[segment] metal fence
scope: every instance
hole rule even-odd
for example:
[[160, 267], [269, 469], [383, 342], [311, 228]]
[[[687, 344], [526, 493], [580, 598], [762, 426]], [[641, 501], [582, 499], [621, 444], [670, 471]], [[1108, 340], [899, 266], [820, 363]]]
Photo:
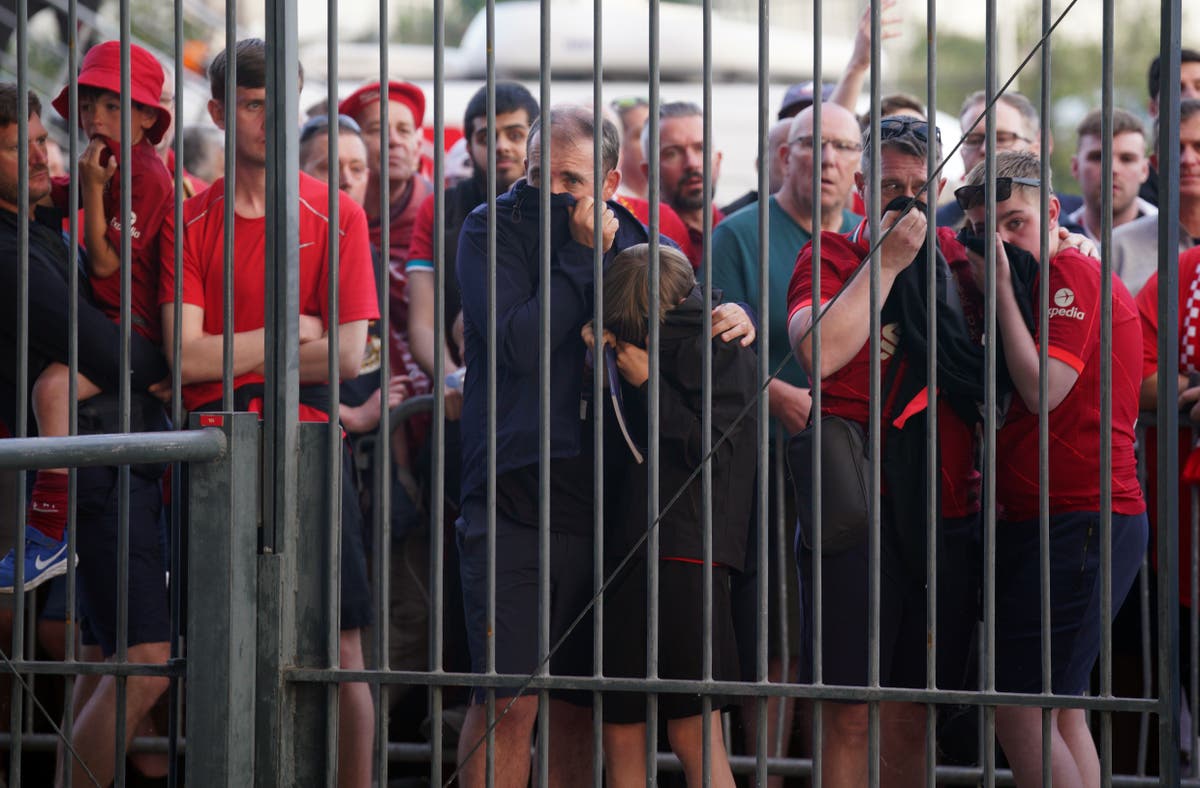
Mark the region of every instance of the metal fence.
[[[15, 296], [18, 347], [15, 438], [0, 443], [0, 466], [17, 469], [17, 562], [23, 562], [27, 469], [103, 465], [120, 467], [117, 650], [109, 662], [80, 662], [72, 635], [61, 663], [33, 658], [29, 598], [18, 579], [7, 668], [13, 683], [8, 755], [10, 785], [30, 784], [24, 754], [72, 741], [71, 701], [54, 736], [32, 732], [33, 676], [64, 676], [69, 699], [77, 676], [115, 676], [115, 783], [126, 784], [126, 681], [132, 676], [169, 678], [170, 726], [165, 737], [137, 739], [134, 750], [166, 750], [170, 785], [333, 785], [339, 780], [339, 686], [365, 682], [372, 694], [374, 784], [386, 785], [394, 769], [422, 762], [430, 785], [449, 785], [461, 775], [444, 737], [447, 692], [483, 688], [486, 734], [458, 743], [460, 754], [483, 753], [486, 785], [505, 782], [495, 755], [495, 728], [511, 710], [511, 690], [539, 699], [533, 766], [537, 785], [552, 783], [551, 760], [560, 732], [551, 716], [551, 693], [575, 691], [591, 697], [593, 765], [570, 784], [603, 784], [604, 700], [615, 690], [645, 693], [647, 729], [646, 779], [680, 767], [657, 746], [663, 696], [702, 696], [703, 783], [712, 780], [710, 738], [714, 697], [748, 698], [756, 740], [731, 766], [758, 786], [775, 776], [823, 781], [824, 707], [867, 703], [867, 780], [881, 781], [882, 703], [897, 701], [925, 706], [925, 784], [1011, 782], [996, 753], [996, 706], [1041, 708], [1043, 782], [1051, 777], [1051, 709], [1083, 709], [1092, 714], [1103, 784], [1200, 784], [1195, 771], [1180, 772], [1178, 444], [1159, 441], [1155, 686], [1130, 697], [1114, 693], [1111, 621], [1102, 615], [1098, 685], [1088, 697], [1040, 692], [1007, 694], [996, 689], [996, 533], [997, 342], [987, 344], [982, 452], [982, 600], [978, 688], [940, 688], [936, 672], [938, 553], [937, 522], [926, 523], [926, 680], [924, 688], [891, 687], [880, 681], [882, 485], [881, 255], [879, 167], [869, 188], [870, 290], [870, 494], [869, 681], [859, 688], [823, 682], [820, 463], [810, 505], [817, 535], [812, 557], [813, 681], [771, 674], [767, 630], [782, 631], [782, 663], [791, 665], [786, 574], [796, 570], [775, 546], [792, 542], [783, 500], [782, 433], [772, 440], [766, 385], [780, 370], [758, 355], [759, 394], [741, 415], [756, 417], [758, 473], [755, 484], [756, 613], [753, 682], [714, 680], [711, 456], [723, 437], [712, 430], [712, 347], [705, 351], [701, 478], [704, 514], [702, 679], [660, 678], [659, 622], [674, 611], [659, 609], [659, 522], [683, 490], [661, 488], [659, 324], [649, 321], [646, 564], [648, 589], [646, 678], [554, 674], [549, 663], [562, 642], [551, 635], [552, 474], [557, 455], [553, 447], [551, 339], [557, 329], [548, 286], [541, 290], [536, 321], [538, 386], [537, 535], [538, 552], [537, 667], [526, 675], [497, 672], [495, 638], [488, 637], [483, 673], [448, 669], [446, 656], [447, 554], [446, 470], [459, 460], [447, 453], [445, 358], [435, 352], [431, 395], [379, 413], [378, 435], [387, 436], [421, 410], [430, 410], [428, 661], [423, 670], [390, 668], [392, 556], [389, 440], [376, 439], [370, 547], [374, 622], [364, 633], [367, 667], [342, 667], [339, 633], [343, 436], [336, 419], [323, 426], [300, 424], [300, 204], [282, 197], [299, 194], [297, 3], [267, 3], [265, 281], [262, 418], [235, 412], [235, 313], [224, 312], [220, 410], [185, 419], [181, 363], [171, 374], [173, 433], [130, 434], [130, 375], [121, 375], [119, 434], [75, 436], [80, 220], [70, 212], [71, 437], [26, 439], [29, 410], [29, 264], [28, 0], [16, 0], [16, 79], [19, 96], [17, 261], [24, 289]], [[171, 658], [163, 665], [131, 664], [126, 653], [130, 466], [148, 462], [171, 463]], [[1159, 369], [1178, 370], [1180, 96], [1167, 90], [1159, 107]], [[483, 378], [486, 420], [487, 632], [495, 633], [498, 479], [497, 433], [508, 415], [498, 407], [497, 290], [494, 274], [486, 282], [486, 351], [469, 373]], [[569, 624], [590, 631], [593, 665], [604, 664], [605, 621], [623, 613], [604, 605], [615, 567], [630, 557], [605, 555], [604, 419], [593, 420], [592, 599]], [[445, 258], [445, 3], [435, 0], [433, 127], [434, 260]], [[486, 256], [494, 273], [497, 255], [496, 3], [488, 0]], [[1101, 79], [1105, 175], [1101, 248], [1112, 248], [1113, 1], [1104, 1]], [[1040, 348], [1039, 450], [1041, 583], [1050, 587], [1048, 350]], [[953, 765], [939, 762], [937, 718], [953, 705], [978, 710], [977, 761]], [[995, 182], [995, 101], [1014, 81], [996, 68], [997, 3], [988, 0], [985, 9], [986, 180]], [[409, 686], [428, 691], [429, 742], [391, 740], [388, 697]], [[121, 365], [131, 364], [131, 172], [121, 167]], [[1111, 608], [1112, 454], [1110, 425], [1100, 439], [1102, 610]], [[1040, 115], [1049, 117], [1054, 30], [1081, 12], [1074, 1], [1056, 13], [1043, 1], [1039, 42], [1020, 65], [1041, 60]], [[649, 2], [649, 172], [660, 168], [660, 5]], [[328, 221], [327, 349], [339, 348], [339, 197], [334, 189], [322, 210]], [[1101, 423], [1112, 423], [1112, 260], [1102, 257]], [[122, 161], [131, 160], [131, 4], [119, 2]], [[767, 161], [770, 2], [761, 0], [759, 10], [758, 159]], [[1180, 0], [1161, 0], [1162, 84], [1179, 85], [1181, 26]], [[881, 2], [871, 2], [870, 158], [880, 161]], [[768, 713], [770, 698], [810, 702], [809, 756], [788, 755], [781, 706]], [[1113, 773], [1113, 714], [1141, 714], [1136, 774]], [[769, 218], [764, 199], [758, 217], [758, 347], [769, 344]], [[713, 151], [713, 105], [712, 3], [702, 8], [704, 150]], [[595, 199], [592, 277], [604, 278], [602, 138], [596, 132], [591, 150]], [[704, 155], [702, 287], [706, 314], [712, 307], [712, 161]], [[540, 106], [556, 106], [551, 57], [557, 8], [542, 0]], [[606, 103], [602, 32], [606, 6], [594, 2], [594, 126], [602, 128]], [[659, 301], [660, 184], [649, 178], [650, 304]], [[551, 282], [551, 177], [542, 176], [537, 279]], [[235, 303], [235, 201], [226, 199], [222, 250], [224, 304]], [[1191, 617], [1190, 718], [1197, 721], [1197, 537], [1193, 511]], [[1178, 432], [1178, 380], [1169, 373], [1159, 383], [1156, 423], [1167, 437]], [[338, 102], [338, 1], [328, 0], [328, 78], [330, 111]], [[937, 107], [936, 3], [928, 2], [927, 107]], [[446, 347], [445, 266], [435, 265], [435, 348]], [[168, 358], [181, 357], [185, 295], [176, 275]], [[226, 114], [225, 180], [236, 182], [238, 114]], [[175, 96], [183, 97], [183, 1], [175, 0]], [[989, 273], [984, 284], [986, 337], [998, 337], [996, 278]], [[379, 188], [380, 258], [389, 260], [390, 197]], [[1050, 673], [1050, 598], [1042, 593], [1042, 674]], [[79, 135], [70, 134], [71, 205], [79, 205]], [[227, 0], [225, 48], [232, 53], [240, 39], [236, 2]], [[813, 110], [813, 165], [819, 173], [823, 154], [821, 102]], [[543, 134], [536, 164], [552, 174], [558, 139]], [[238, 107], [237, 60], [230, 57], [223, 104]], [[175, 171], [174, 226], [184, 226], [182, 166]], [[1041, 266], [1039, 315], [1049, 316], [1049, 266]], [[603, 287], [591, 293], [595, 331], [602, 331]], [[69, 130], [79, 126], [77, 84], [70, 80]], [[329, 173], [337, 171], [338, 129], [329, 124]], [[928, 156], [926, 190], [938, 181], [943, 162]], [[997, 229], [994, 192], [986, 200], [986, 235]], [[67, 611], [75, 611], [76, 569], [67, 571]], [[1042, 158], [1041, 206], [1049, 206], [1049, 162]], [[821, 226], [821, 184], [813, 183], [813, 227]], [[381, 40], [379, 80], [390, 78], [388, 42]], [[381, 337], [389, 337], [389, 298], [379, 302]], [[927, 446], [939, 440], [936, 408], [929, 408]], [[388, 146], [382, 143], [377, 182], [388, 183]], [[938, 391], [935, 353], [929, 352], [927, 390]], [[327, 380], [341, 376], [337, 353], [327, 350]], [[82, 54], [71, 40], [66, 71], [76, 74]], [[813, 74], [822, 74], [821, 36], [814, 36]], [[592, 380], [592, 402], [609, 397], [600, 375]], [[929, 310], [928, 343], [937, 343], [937, 310]], [[388, 2], [379, 2], [379, 30], [390, 30]], [[1136, 596], [1149, 612], [1148, 568]], [[810, 328], [819, 370], [821, 318]], [[339, 388], [327, 386], [327, 412], [338, 410]], [[1150, 659], [1150, 623], [1143, 614], [1143, 655]], [[940, 474], [936, 452], [927, 452], [927, 478]], [[182, 233], [174, 248], [174, 271], [184, 267]], [[388, 101], [381, 102], [381, 143], [388, 135]], [[375, 275], [378, 292], [389, 291], [387, 265]], [[813, 29], [822, 30], [822, 3], [813, 3]], [[758, 194], [769, 194], [767, 168], [758, 173]], [[931, 263], [926, 293], [936, 301], [937, 284]], [[1150, 724], [1157, 728], [1158, 753], [1148, 752]], [[821, 409], [821, 383], [813, 381], [814, 409]], [[937, 487], [930, 484], [926, 504], [937, 509]], [[1044, 123], [1040, 148], [1050, 150], [1049, 123]], [[393, 374], [384, 351], [380, 380]], [[987, 270], [995, 271], [994, 248], [986, 249]], [[926, 241], [936, 247], [936, 225], [931, 220]], [[819, 419], [813, 458], [822, 456]], [[1051, 247], [1043, 226], [1041, 260]], [[73, 507], [68, 539], [77, 539]], [[66, 9], [75, 29], [76, 1]]]

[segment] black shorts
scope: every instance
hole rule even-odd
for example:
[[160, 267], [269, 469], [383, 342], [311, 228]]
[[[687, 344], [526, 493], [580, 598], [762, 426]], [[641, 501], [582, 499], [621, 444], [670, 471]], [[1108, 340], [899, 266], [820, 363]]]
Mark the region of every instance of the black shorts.
[[[1051, 689], [1056, 694], [1081, 694], [1087, 689], [1090, 673], [1099, 653], [1101, 622], [1100, 520], [1097, 512], [1076, 512], [1050, 516]], [[997, 523], [996, 535], [996, 686], [999, 691], [1037, 693], [1043, 690], [1041, 667], [1041, 613], [1039, 523], [1035, 520]], [[1110, 620], [1115, 616], [1138, 573], [1147, 544], [1148, 524], [1146, 515], [1112, 514], [1112, 567]]]
[[348, 443], [344, 442], [341, 493], [342, 501], [340, 599], [340, 630], [362, 629], [372, 623], [372, 602], [364, 542], [364, 519], [355, 485]]
[[[703, 676], [703, 565], [664, 559], [659, 562], [659, 601], [658, 674], [660, 678], [700, 680]], [[635, 560], [627, 565], [605, 594], [604, 641], [604, 675], [611, 677], [646, 677], [647, 617], [648, 605], [645, 560]], [[731, 608], [729, 568], [715, 566], [712, 573], [712, 677], [720, 682], [739, 680], [738, 653]], [[638, 723], [646, 720], [646, 694], [637, 692], [604, 692], [603, 719], [609, 723]], [[702, 715], [702, 696], [698, 694], [664, 693], [657, 696], [660, 717], [667, 720]], [[712, 710], [718, 710], [732, 703], [731, 697], [712, 695]]]
[[[966, 689], [970, 650], [979, 617], [979, 517], [943, 520], [941, 545], [937, 557], [938, 576], [936, 672], [938, 688]], [[822, 557], [822, 681], [830, 685], [867, 686], [869, 661], [869, 575], [868, 548], [866, 543], [837, 554]], [[890, 538], [882, 538], [880, 554], [879, 679], [882, 686], [918, 688], [926, 687], [927, 639], [925, 577], [915, 575], [891, 545]], [[800, 652], [800, 681], [807, 684], [814, 680], [812, 552], [801, 547], [798, 554], [802, 610], [802, 644]]]
[[[77, 530], [76, 551], [79, 561], [77, 569], [78, 601], [81, 613], [106, 658], [116, 653], [118, 589], [118, 469], [110, 467], [79, 468], [77, 475]], [[160, 482], [131, 473], [129, 498], [128, 617], [127, 646], [170, 641], [169, 605], [160, 521], [162, 501]]]
[[[495, 667], [499, 674], [533, 675], [539, 668], [539, 529], [512, 521], [496, 512]], [[486, 671], [487, 625], [487, 510], [482, 498], [474, 496], [465, 501], [456, 525], [468, 642], [473, 672], [482, 673]], [[554, 646], [591, 600], [593, 592], [593, 539], [580, 534], [552, 532], [550, 571], [550, 647]], [[592, 675], [593, 622], [589, 612], [551, 656], [549, 670], [554, 675]], [[554, 695], [582, 706], [590, 704], [591, 692], [563, 692]], [[477, 687], [472, 695], [475, 703], [484, 702], [485, 691]], [[516, 695], [516, 688], [497, 689], [498, 698]]]

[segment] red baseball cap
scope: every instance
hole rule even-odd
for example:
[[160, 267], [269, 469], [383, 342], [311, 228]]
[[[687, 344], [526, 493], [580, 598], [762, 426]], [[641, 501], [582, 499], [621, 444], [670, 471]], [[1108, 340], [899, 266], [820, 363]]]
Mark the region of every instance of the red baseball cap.
[[[156, 112], [156, 123], [144, 133], [152, 144], [158, 144], [171, 123], [171, 115], [160, 103], [164, 79], [164, 72], [158, 60], [145, 49], [135, 44], [130, 44], [130, 99]], [[77, 81], [79, 85], [102, 89], [121, 95], [120, 54], [120, 41], [106, 41], [93, 47], [86, 53]], [[61, 116], [67, 119], [69, 111], [68, 84], [53, 101], [52, 105]]]
[[[425, 97], [421, 89], [412, 83], [392, 80], [388, 82], [388, 97], [405, 105], [410, 109], [414, 117], [414, 122], [417, 127], [422, 127], [425, 104]], [[376, 81], [360, 87], [339, 104], [339, 113], [351, 116], [357, 120], [360, 112], [368, 105], [380, 101], [381, 95], [380, 83]]]

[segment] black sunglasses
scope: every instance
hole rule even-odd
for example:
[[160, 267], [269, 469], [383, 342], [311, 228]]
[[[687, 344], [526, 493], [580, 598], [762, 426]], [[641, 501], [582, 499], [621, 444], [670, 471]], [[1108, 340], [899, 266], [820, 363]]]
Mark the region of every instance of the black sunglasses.
[[[908, 116], [891, 116], [880, 119], [880, 139], [884, 140], [894, 138], [911, 130], [913, 134], [927, 144], [929, 139], [929, 125], [927, 121], [922, 120]], [[940, 144], [941, 140], [940, 129], [934, 126], [935, 140]]]
[[[965, 185], [955, 190], [955, 199], [964, 212], [981, 204], [986, 200], [986, 184]], [[1040, 179], [1021, 177], [997, 177], [995, 181], [996, 193], [996, 202], [1000, 203], [1010, 198], [1013, 184], [1035, 187], [1041, 187]]]

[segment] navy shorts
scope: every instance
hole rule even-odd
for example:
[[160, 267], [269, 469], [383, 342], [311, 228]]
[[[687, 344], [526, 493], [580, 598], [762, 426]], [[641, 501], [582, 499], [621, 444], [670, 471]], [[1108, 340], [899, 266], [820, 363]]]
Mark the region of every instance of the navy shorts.
[[[98, 642], [106, 658], [115, 653], [117, 640], [118, 572], [118, 469], [111, 467], [79, 468], [77, 475], [77, 530], [76, 551], [79, 561], [77, 569], [78, 603], [89, 632]], [[131, 473], [129, 498], [128, 617], [127, 645], [168, 642], [170, 637], [169, 602], [160, 531], [161, 491], [159, 481]]]
[[[495, 665], [498, 674], [532, 675], [539, 667], [539, 529], [513, 521], [496, 512]], [[456, 525], [468, 642], [473, 672], [485, 673], [487, 640], [487, 510], [482, 498], [474, 496], [465, 501]], [[550, 570], [550, 648], [555, 646], [571, 624], [590, 603], [593, 593], [593, 538], [579, 534], [552, 531]], [[550, 658], [550, 672], [555, 675], [590, 675], [592, 671], [592, 621], [590, 611]], [[580, 705], [591, 704], [590, 692], [560, 692], [553, 695]], [[516, 688], [497, 689], [497, 698], [516, 695]], [[485, 691], [477, 687], [472, 695], [475, 703], [484, 702]]]
[[[658, 676], [665, 679], [700, 680], [703, 676], [703, 564], [662, 559], [659, 563]], [[612, 677], [647, 677], [647, 567], [642, 550], [641, 559], [628, 563], [605, 594], [604, 647], [604, 675]], [[738, 650], [731, 605], [730, 570], [726, 567], [714, 567], [712, 574], [712, 674], [716, 681], [739, 681]], [[603, 712], [605, 722], [622, 724], [646, 722], [646, 695], [638, 692], [605, 692]], [[672, 720], [703, 714], [702, 696], [698, 694], [664, 693], [657, 697], [661, 719]], [[732, 704], [732, 697], [712, 695], [712, 707], [715, 711]]]
[[352, 465], [348, 443], [344, 443], [343, 456], [343, 471], [341, 489], [342, 499], [340, 599], [340, 630], [360, 629], [370, 625], [372, 621], [372, 602], [364, 542], [364, 519], [355, 485]]
[[[971, 646], [979, 617], [979, 517], [974, 516], [943, 520], [941, 542], [937, 558], [938, 575], [936, 671], [938, 687], [945, 689], [965, 689]], [[868, 685], [869, 647], [869, 565], [867, 543], [822, 559], [822, 679], [825, 684], [853, 686]], [[927, 659], [926, 578], [914, 574], [891, 545], [891, 538], [881, 538], [879, 676], [883, 687], [925, 688]], [[797, 555], [801, 592], [800, 682], [811, 683], [814, 679], [812, 552], [800, 546]]]
[[[1099, 653], [1101, 620], [1100, 515], [1095, 512], [1072, 512], [1050, 517], [1051, 689], [1056, 694], [1080, 695], [1087, 689], [1090, 673]], [[1037, 693], [1043, 690], [1041, 667], [1041, 611], [1039, 527], [1037, 519], [996, 524], [996, 686], [999, 691]], [[1106, 613], [1112, 620], [1134, 582], [1147, 546], [1148, 526], [1147, 516], [1112, 514], [1111, 610]]]

